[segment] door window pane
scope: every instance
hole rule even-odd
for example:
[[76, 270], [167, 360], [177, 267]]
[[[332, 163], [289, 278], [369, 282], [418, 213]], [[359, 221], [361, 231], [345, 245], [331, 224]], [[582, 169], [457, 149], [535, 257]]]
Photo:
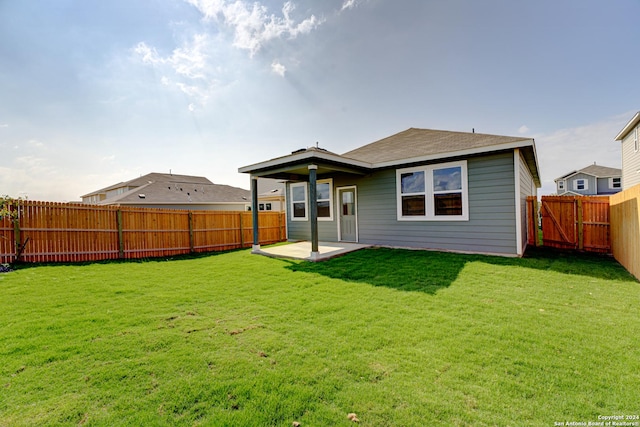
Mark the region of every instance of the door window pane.
[[349, 191], [346, 191], [342, 193], [342, 215], [354, 215], [355, 213], [355, 209], [354, 196], [353, 192]]

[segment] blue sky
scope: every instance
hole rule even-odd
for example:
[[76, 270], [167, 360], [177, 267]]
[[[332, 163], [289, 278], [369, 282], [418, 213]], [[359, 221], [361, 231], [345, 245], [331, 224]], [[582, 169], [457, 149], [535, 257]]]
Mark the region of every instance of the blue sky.
[[613, 138], [640, 107], [637, 85], [640, 63], [638, 52], [640, 0], [482, 0], [299, 0], [283, 1], [205, 0], [60, 0], [0, 1], [0, 193], [34, 200], [73, 201], [94, 190], [155, 171], [205, 176], [215, 182], [249, 189], [249, 178], [236, 169], [316, 144], [338, 154], [412, 127], [533, 137], [536, 141], [543, 182], [542, 194], [554, 192], [553, 179], [593, 163], [620, 168], [620, 146]]

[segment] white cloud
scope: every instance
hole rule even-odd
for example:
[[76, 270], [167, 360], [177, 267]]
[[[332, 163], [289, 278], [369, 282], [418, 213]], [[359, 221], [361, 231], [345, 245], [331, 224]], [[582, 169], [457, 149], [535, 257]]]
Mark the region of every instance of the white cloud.
[[[174, 49], [171, 55], [167, 57], [162, 57], [154, 47], [150, 47], [144, 42], [139, 42], [133, 50], [140, 58], [145, 63], [156, 66], [167, 65], [171, 67], [176, 74], [192, 79], [202, 79], [206, 77], [204, 71], [207, 64], [207, 55], [205, 52], [208, 48], [208, 39], [206, 34], [196, 34], [191, 41], [187, 42], [181, 47]], [[168, 78], [164, 75], [161, 80], [164, 85], [168, 82]]]
[[268, 8], [259, 2], [252, 3], [241, 0], [230, 2], [223, 0], [184, 0], [196, 7], [204, 16], [204, 20], [220, 20], [234, 31], [233, 45], [240, 49], [249, 50], [251, 58], [259, 51], [266, 42], [286, 36], [294, 38], [301, 34], [307, 34], [321, 24], [321, 20], [312, 15], [297, 23], [292, 19], [291, 14], [295, 8], [294, 3], [287, 1], [282, 8], [282, 16], [268, 13]]
[[[160, 79], [160, 83], [164, 86], [176, 88], [199, 104], [205, 104], [218, 83], [217, 69], [213, 67], [207, 52], [212, 49], [212, 42], [206, 34], [197, 34], [181, 46], [175, 49], [167, 56], [160, 55], [156, 48], [149, 46], [144, 42], [138, 43], [133, 49], [134, 54], [144, 63], [159, 69], [166, 73]], [[172, 75], [171, 79], [166, 74]]]
[[0, 124], [0, 128], [8, 128], [9, 126], [9, 125], [5, 123], [6, 124]]
[[[140, 62], [156, 68], [160, 77], [159, 83], [169, 89], [174, 88], [188, 97], [188, 108], [191, 112], [199, 106], [204, 106], [215, 92], [227, 81], [231, 84], [234, 80], [230, 75], [230, 70], [219, 65], [233, 66], [233, 56], [228, 52], [234, 48], [249, 51], [249, 57], [253, 57], [269, 41], [286, 38], [291, 39], [310, 32], [323, 22], [314, 15], [296, 20], [294, 16], [295, 5], [289, 1], [284, 3], [279, 15], [270, 13], [267, 7], [258, 1], [254, 2], [243, 0], [183, 0], [195, 7], [201, 14], [205, 22], [217, 21], [222, 24], [221, 28], [207, 29], [203, 32], [192, 36], [168, 54], [164, 54], [142, 40], [130, 50]], [[286, 67], [275, 60], [271, 67], [272, 71], [281, 76], [285, 75]]]
[[522, 134], [527, 134], [530, 130], [526, 125], [522, 125], [518, 130], [519, 133]]
[[540, 194], [551, 194], [556, 192], [554, 180], [567, 173], [590, 165], [595, 162], [600, 165], [617, 168], [621, 168], [621, 147], [619, 142], [614, 140], [617, 133], [624, 127], [632, 113], [626, 113], [621, 115], [608, 118], [602, 121], [574, 128], [560, 129], [548, 134], [544, 134], [535, 136], [538, 157], [543, 183], [543, 188], [539, 190]]
[[286, 67], [277, 61], [275, 59], [274, 61], [271, 65], [272, 72], [281, 76], [284, 77], [286, 72]]
[[341, 10], [342, 11], [350, 9], [353, 9], [356, 5], [357, 7], [357, 1], [355, 0], [345, 0], [343, 3]]

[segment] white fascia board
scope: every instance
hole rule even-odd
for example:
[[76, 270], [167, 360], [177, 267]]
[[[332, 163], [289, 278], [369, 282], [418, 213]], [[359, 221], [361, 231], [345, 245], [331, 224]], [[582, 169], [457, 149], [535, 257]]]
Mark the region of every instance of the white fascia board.
[[258, 169], [270, 168], [312, 159], [319, 160], [323, 160], [345, 164], [362, 168], [370, 168], [373, 166], [369, 163], [360, 161], [329, 153], [314, 151], [306, 151], [304, 152], [290, 155], [243, 167], [238, 169], [238, 173], [249, 173]]
[[412, 158], [401, 159], [373, 164], [373, 168], [379, 168], [395, 166], [411, 163], [417, 163], [454, 157], [459, 157], [492, 152], [527, 147], [533, 147], [536, 158], [536, 165], [537, 163], [537, 154], [535, 154], [535, 147], [533, 139], [523, 139], [523, 140], [510, 143], [475, 148], [463, 150], [446, 152]]
[[640, 121], [640, 112], [637, 112], [635, 115], [625, 126], [618, 134], [615, 138], [615, 141], [621, 141]]

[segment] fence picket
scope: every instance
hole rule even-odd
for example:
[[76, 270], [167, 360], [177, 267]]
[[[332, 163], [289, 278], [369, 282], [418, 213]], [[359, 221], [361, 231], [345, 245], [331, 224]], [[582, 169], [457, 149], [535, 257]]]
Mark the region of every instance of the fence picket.
[[[246, 247], [245, 242], [252, 241], [251, 213], [227, 211], [195, 211], [87, 205], [82, 204], [29, 201], [20, 201], [20, 219], [14, 225], [9, 218], [0, 219], [0, 263], [14, 262], [20, 246], [26, 244], [20, 260], [27, 262], [53, 262], [94, 261], [108, 259], [158, 257], [200, 252], [228, 250]], [[287, 239], [283, 228], [284, 212], [260, 212], [260, 236], [261, 244], [275, 243]]]

